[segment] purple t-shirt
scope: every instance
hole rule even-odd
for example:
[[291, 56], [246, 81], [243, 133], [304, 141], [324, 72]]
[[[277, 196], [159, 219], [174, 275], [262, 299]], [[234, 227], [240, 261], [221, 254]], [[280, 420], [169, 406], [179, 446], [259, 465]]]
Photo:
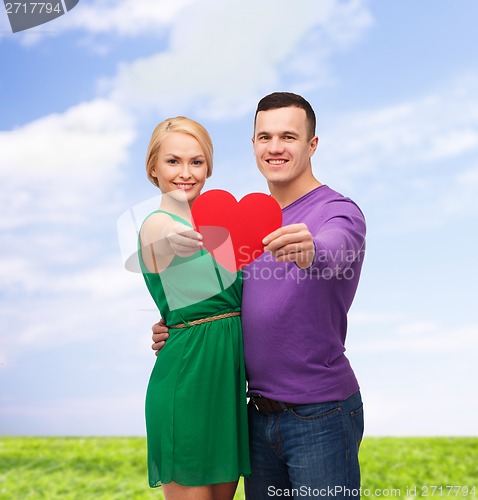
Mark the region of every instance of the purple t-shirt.
[[283, 209], [283, 225], [305, 223], [314, 238], [316, 253], [312, 266], [306, 270], [298, 268], [295, 263], [277, 263], [268, 252], [244, 268], [242, 314], [245, 356], [249, 393], [257, 393], [276, 400], [294, 403], [316, 403], [346, 399], [360, 388], [344, 351], [347, 328], [347, 313], [352, 303], [358, 283], [365, 250], [365, 221], [362, 212], [354, 202], [322, 184]]

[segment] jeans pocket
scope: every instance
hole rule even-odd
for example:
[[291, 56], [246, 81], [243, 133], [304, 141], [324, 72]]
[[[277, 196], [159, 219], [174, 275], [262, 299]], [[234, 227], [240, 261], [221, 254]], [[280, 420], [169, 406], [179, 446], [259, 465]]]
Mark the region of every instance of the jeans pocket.
[[350, 415], [353, 429], [357, 448], [358, 451], [362, 440], [364, 429], [364, 420], [363, 405], [362, 403], [358, 409], [350, 412]]
[[305, 405], [295, 406], [288, 411], [292, 414], [291, 415], [298, 419], [303, 420], [317, 420], [326, 418], [330, 416], [341, 412], [342, 410], [341, 406], [336, 402], [329, 403], [325, 403]]

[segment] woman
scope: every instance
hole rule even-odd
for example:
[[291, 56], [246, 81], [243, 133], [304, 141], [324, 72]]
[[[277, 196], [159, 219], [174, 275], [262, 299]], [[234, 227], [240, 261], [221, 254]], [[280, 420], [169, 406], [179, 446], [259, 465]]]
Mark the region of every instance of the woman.
[[146, 399], [146, 416], [149, 482], [151, 487], [162, 485], [166, 499], [228, 500], [233, 498], [239, 476], [250, 474], [245, 393], [245, 379], [240, 312], [242, 282], [240, 273], [231, 273], [222, 268], [203, 247], [201, 235], [192, 229], [190, 209], [212, 171], [212, 143], [207, 131], [199, 123], [184, 117], [176, 117], [160, 123], [153, 132], [147, 153], [146, 166], [148, 177], [163, 193], [159, 209], [148, 216], [141, 227], [139, 255], [144, 278], [151, 294], [169, 328], [170, 336], [166, 347], [159, 353], [149, 382]]

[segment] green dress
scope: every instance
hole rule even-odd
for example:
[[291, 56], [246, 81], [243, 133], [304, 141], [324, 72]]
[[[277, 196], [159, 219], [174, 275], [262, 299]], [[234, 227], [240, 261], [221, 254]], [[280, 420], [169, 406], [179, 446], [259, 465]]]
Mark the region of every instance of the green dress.
[[[241, 320], [239, 315], [183, 328], [169, 328], [170, 337], [158, 355], [149, 382], [146, 397], [146, 418], [149, 484], [152, 488], [172, 481], [187, 486], [194, 486], [234, 481], [241, 475], [250, 475], [246, 398], [246, 387]], [[139, 250], [140, 262], [146, 284], [165, 322], [169, 326], [240, 310], [242, 291], [242, 272], [232, 274], [217, 263], [207, 251], [203, 250], [187, 258], [176, 256], [168, 267], [159, 274], [149, 273]], [[176, 221], [190, 225], [186, 220], [165, 211]]]

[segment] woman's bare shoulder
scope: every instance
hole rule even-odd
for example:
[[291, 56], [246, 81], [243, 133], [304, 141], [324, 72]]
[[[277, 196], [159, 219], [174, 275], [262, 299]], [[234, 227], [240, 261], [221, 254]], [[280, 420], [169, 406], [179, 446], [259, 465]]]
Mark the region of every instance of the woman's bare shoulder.
[[173, 218], [168, 213], [162, 212], [154, 212], [147, 217], [143, 223], [140, 231], [141, 239], [143, 245], [147, 245], [156, 242], [158, 237], [159, 233], [163, 231], [166, 226], [172, 222], [173, 222]]

